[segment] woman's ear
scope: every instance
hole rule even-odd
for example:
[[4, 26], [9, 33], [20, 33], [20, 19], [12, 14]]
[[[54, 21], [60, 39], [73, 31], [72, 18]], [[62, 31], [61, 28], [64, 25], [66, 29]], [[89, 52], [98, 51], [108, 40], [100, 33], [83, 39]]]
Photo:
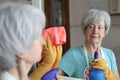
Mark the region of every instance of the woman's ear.
[[20, 59], [24, 59], [25, 58], [24, 54], [19, 54], [21, 53], [17, 54], [16, 53], [16, 57]]

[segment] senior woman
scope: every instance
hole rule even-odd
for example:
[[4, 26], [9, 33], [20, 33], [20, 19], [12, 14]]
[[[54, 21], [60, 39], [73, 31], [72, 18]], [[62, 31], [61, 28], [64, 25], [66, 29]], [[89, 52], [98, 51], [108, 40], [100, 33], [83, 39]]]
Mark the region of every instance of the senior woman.
[[42, 52], [42, 46], [44, 43], [41, 37], [41, 32], [45, 25], [45, 17], [44, 13], [40, 10], [30, 5], [21, 4], [15, 3], [0, 3], [0, 80], [29, 80], [27, 75], [32, 65], [36, 63], [36, 62], [40, 60], [41, 50]]
[[[104, 37], [108, 34], [110, 27], [111, 20], [109, 14], [105, 11], [93, 9], [91, 9], [84, 15], [81, 21], [81, 28], [85, 37], [85, 41], [84, 45], [73, 48], [67, 51], [63, 57], [59, 65], [60, 71], [57, 73], [60, 75], [66, 75], [72, 77], [83, 79], [85, 78], [85, 76], [84, 72], [91, 67], [100, 69], [104, 71], [106, 75], [106, 80], [120, 80], [117, 67], [115, 55], [114, 55], [113, 51], [107, 48], [102, 47], [101, 44]], [[94, 60], [94, 54], [96, 50], [99, 54], [99, 58]]]

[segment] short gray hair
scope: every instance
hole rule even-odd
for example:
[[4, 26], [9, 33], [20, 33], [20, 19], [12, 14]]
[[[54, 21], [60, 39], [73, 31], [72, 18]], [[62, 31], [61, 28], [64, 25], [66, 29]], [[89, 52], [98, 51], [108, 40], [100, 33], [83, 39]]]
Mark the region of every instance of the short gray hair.
[[14, 56], [18, 53], [24, 53], [28, 50], [35, 40], [39, 38], [41, 35], [42, 29], [44, 29], [45, 25], [45, 16], [42, 10], [36, 8], [31, 5], [16, 3], [12, 3], [8, 2], [10, 3], [0, 3], [0, 72], [5, 70], [10, 67], [16, 65], [16, 56]]
[[106, 32], [107, 34], [110, 28], [111, 22], [111, 20], [110, 15], [105, 11], [94, 9], [89, 10], [82, 18], [81, 23], [81, 28], [84, 32], [84, 30], [87, 26], [89, 23], [100, 20], [104, 21], [106, 26], [105, 25]]

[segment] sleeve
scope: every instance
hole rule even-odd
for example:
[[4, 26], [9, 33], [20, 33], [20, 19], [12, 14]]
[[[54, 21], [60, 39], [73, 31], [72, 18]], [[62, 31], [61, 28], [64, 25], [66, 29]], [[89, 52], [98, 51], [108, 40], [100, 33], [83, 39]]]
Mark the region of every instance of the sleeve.
[[72, 50], [68, 50], [63, 56], [60, 62], [59, 67], [62, 71], [63, 70], [70, 78], [74, 73], [75, 69], [75, 61], [73, 57], [73, 51]]

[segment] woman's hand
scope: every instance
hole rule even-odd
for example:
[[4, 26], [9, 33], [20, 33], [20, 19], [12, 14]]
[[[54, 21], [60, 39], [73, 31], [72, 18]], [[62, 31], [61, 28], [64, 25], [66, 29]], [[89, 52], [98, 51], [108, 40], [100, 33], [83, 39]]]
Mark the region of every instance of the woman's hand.
[[104, 71], [106, 75], [106, 80], [115, 80], [115, 77], [111, 70], [108, 68], [106, 62], [104, 58], [99, 58], [95, 59], [95, 60], [91, 62], [92, 67], [95, 68], [100, 69]]
[[30, 75], [30, 79], [33, 80], [40, 80], [43, 75], [52, 69], [58, 67], [59, 62], [61, 58], [62, 52], [62, 45], [56, 46], [51, 43], [49, 35], [46, 40], [46, 44], [44, 45], [42, 54], [43, 58], [42, 62], [41, 62], [36, 70]]

